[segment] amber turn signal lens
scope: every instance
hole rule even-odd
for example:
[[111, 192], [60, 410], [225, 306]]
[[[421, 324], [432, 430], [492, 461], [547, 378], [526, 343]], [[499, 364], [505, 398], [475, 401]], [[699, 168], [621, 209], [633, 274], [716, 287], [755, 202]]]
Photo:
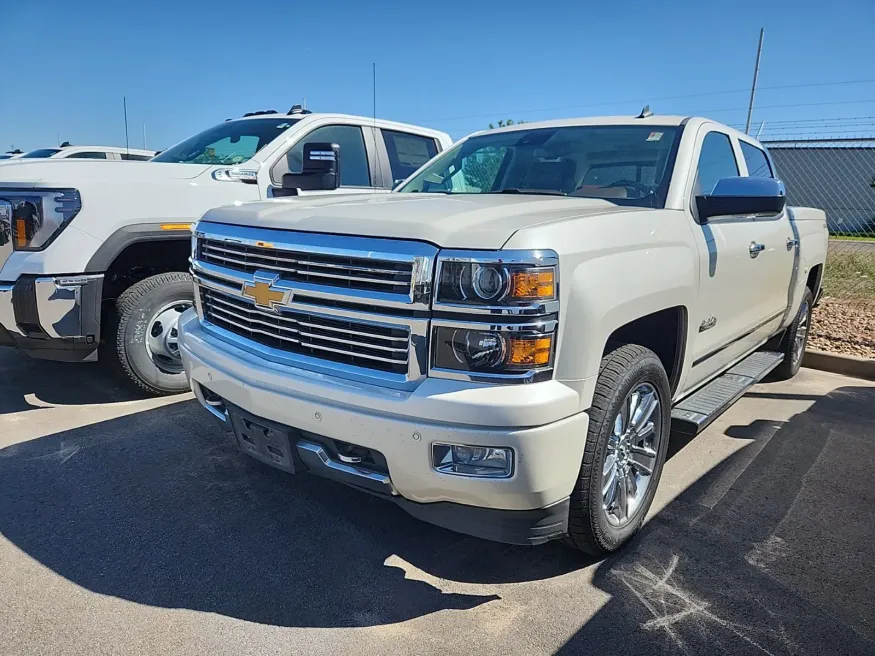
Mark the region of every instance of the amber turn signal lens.
[[535, 338], [520, 338], [512, 337], [509, 341], [509, 355], [507, 364], [511, 365], [535, 367], [549, 364], [552, 347], [552, 336]]
[[24, 249], [27, 245], [26, 223], [24, 219], [18, 218], [16, 221], [16, 233], [15, 231], [16, 244], [19, 249]]
[[511, 292], [510, 296], [516, 299], [550, 299], [554, 298], [555, 291], [554, 278], [554, 272], [551, 270], [547, 271], [525, 271], [513, 272], [511, 280]]

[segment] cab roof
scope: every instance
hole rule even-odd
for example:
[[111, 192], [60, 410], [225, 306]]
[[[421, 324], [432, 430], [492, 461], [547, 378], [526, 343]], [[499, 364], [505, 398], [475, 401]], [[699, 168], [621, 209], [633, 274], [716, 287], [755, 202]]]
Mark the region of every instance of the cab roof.
[[530, 129], [557, 127], [590, 126], [637, 126], [669, 127], [684, 126], [696, 128], [705, 123], [717, 125], [728, 133], [748, 141], [756, 141], [753, 137], [719, 122], [704, 117], [669, 115], [651, 115], [643, 118], [627, 115], [620, 116], [604, 116], [558, 119], [534, 122], [517, 123], [510, 126], [475, 132], [471, 136], [495, 132], [505, 132]]

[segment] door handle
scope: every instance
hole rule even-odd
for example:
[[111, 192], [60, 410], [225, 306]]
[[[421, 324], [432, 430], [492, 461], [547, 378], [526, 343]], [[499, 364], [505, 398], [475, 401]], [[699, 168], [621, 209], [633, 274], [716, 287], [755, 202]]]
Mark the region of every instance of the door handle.
[[754, 242], [751, 242], [749, 248], [750, 258], [756, 258], [759, 254], [765, 250], [765, 246], [766, 245]]
[[786, 243], [786, 247], [788, 251], [789, 251], [798, 246], [799, 246], [799, 240], [794, 238], [787, 238]]

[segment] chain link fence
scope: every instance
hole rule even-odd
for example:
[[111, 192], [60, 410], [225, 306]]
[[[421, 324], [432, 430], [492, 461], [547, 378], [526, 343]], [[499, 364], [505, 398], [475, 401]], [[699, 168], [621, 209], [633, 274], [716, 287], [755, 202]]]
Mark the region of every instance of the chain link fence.
[[[830, 238], [824, 281], [824, 299], [815, 312], [811, 341], [811, 348], [875, 359], [875, 117], [868, 123], [859, 119], [786, 128], [779, 126], [760, 138], [772, 153], [778, 176], [786, 184], [789, 205], [820, 208], [826, 212]], [[850, 129], [859, 132], [864, 128], [868, 136], [846, 136]]]

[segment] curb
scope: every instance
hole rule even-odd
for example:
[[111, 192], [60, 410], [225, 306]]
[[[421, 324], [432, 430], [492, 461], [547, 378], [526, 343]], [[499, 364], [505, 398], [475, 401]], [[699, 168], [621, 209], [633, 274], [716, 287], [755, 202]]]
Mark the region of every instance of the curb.
[[806, 350], [802, 364], [805, 367], [863, 379], [875, 381], [875, 360], [845, 355], [841, 355], [814, 350]]

